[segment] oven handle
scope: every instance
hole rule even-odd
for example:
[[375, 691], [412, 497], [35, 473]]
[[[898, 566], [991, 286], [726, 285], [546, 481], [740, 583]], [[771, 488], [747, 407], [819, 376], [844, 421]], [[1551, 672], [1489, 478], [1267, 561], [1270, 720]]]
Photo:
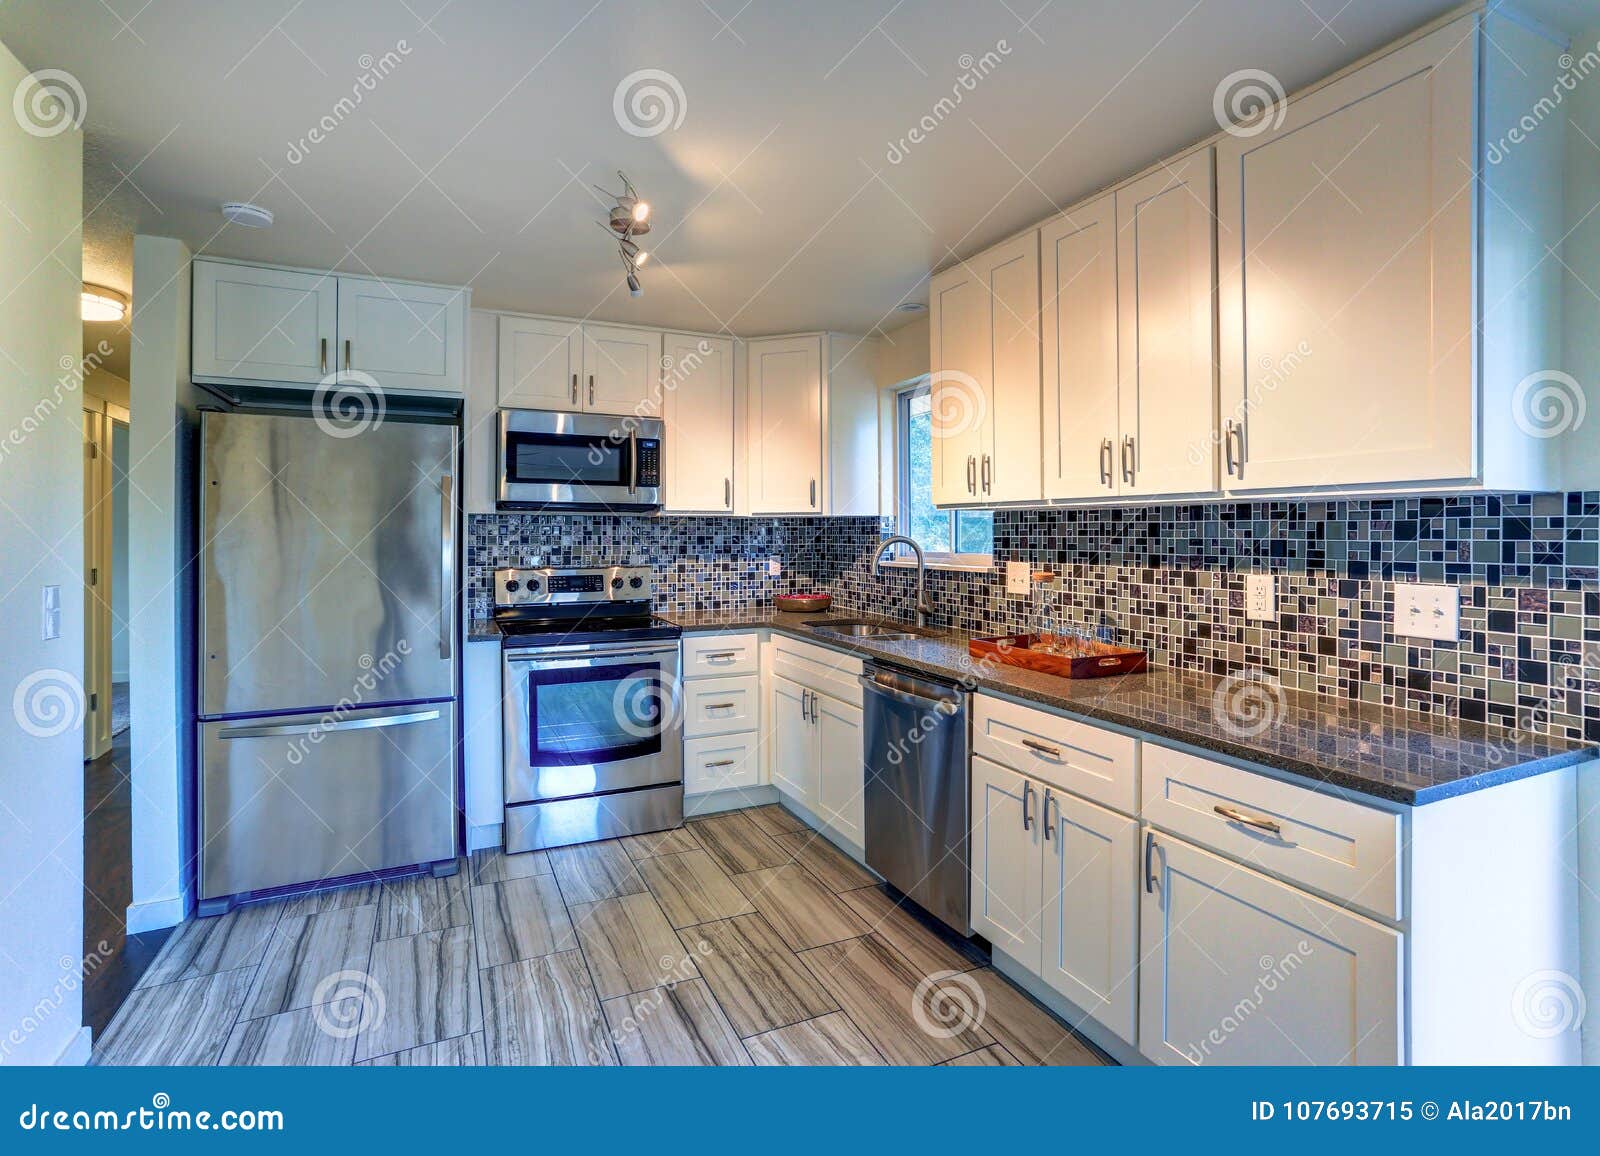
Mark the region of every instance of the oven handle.
[[506, 663], [511, 666], [548, 668], [558, 665], [578, 662], [589, 663], [600, 661], [621, 662], [676, 653], [677, 646], [650, 647], [646, 648], [628, 644], [619, 644], [611, 647], [599, 646], [564, 652], [539, 653], [507, 652], [505, 656]]

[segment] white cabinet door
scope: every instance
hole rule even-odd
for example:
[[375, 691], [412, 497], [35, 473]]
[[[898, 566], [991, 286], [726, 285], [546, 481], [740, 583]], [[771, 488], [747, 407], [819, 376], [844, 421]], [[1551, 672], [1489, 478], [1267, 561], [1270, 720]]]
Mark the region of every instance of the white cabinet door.
[[732, 340], [669, 333], [664, 336], [662, 357], [664, 417], [667, 430], [665, 441], [665, 508], [667, 512], [731, 512], [734, 508], [735, 406]]
[[1044, 498], [1056, 499], [1107, 497], [1118, 493], [1118, 353], [1117, 250], [1115, 195], [1108, 193], [1049, 222], [1041, 230], [1043, 381]]
[[748, 348], [751, 514], [802, 514], [823, 512], [822, 337], [802, 337], [751, 341]]
[[819, 766], [817, 813], [837, 833], [858, 848], [864, 847], [864, 769], [862, 709], [823, 695], [813, 695]]
[[1139, 822], [1065, 793], [1047, 788], [1041, 814], [1044, 823], [1043, 870], [1042, 978], [1059, 992], [1129, 1043], [1137, 1043]]
[[1158, 1063], [1274, 1065], [1395, 1064], [1403, 1062], [1401, 934], [1165, 834], [1155, 834], [1146, 854], [1150, 876], [1142, 884], [1139, 1048]]
[[992, 376], [992, 352], [987, 322], [988, 294], [979, 271], [972, 264], [961, 264], [935, 275], [930, 285], [930, 394], [933, 443], [932, 486], [935, 506], [974, 505], [981, 501], [979, 468], [984, 450], [984, 428]]
[[728, 789], [753, 787], [760, 783], [759, 745], [755, 731], [736, 734], [684, 739], [684, 791], [687, 796]]
[[1039, 821], [1042, 792], [1031, 780], [977, 756], [971, 760], [972, 835], [970, 848], [972, 883], [971, 916], [974, 929], [989, 938], [992, 944], [1038, 975], [1041, 962], [1041, 825]]
[[194, 261], [192, 356], [192, 375], [197, 378], [315, 384], [336, 369], [337, 279], [330, 274], [305, 273], [198, 260]]
[[1217, 488], [1214, 259], [1215, 247], [1213, 153], [1208, 147], [1117, 190], [1120, 410], [1119, 466], [1122, 494], [1184, 494], [1212, 492]]
[[771, 681], [771, 703], [769, 740], [771, 744], [771, 779], [778, 789], [814, 812], [817, 808], [818, 791], [817, 778], [818, 768], [816, 731], [810, 720], [810, 704], [814, 693], [781, 676], [774, 676]]
[[1042, 495], [1041, 448], [1041, 409], [1039, 233], [1032, 232], [985, 252], [978, 261], [988, 293], [987, 316], [991, 372], [987, 411], [983, 422], [979, 479], [984, 503], [1038, 500]]
[[385, 390], [454, 393], [464, 392], [466, 296], [463, 290], [342, 276], [338, 281], [338, 368], [370, 376]]
[[573, 322], [502, 316], [499, 320], [499, 349], [498, 400], [501, 407], [570, 411], [580, 410], [580, 378], [582, 374], [582, 343], [580, 326]]
[[583, 329], [583, 409], [587, 412], [621, 415], [653, 416], [659, 413], [660, 393], [661, 334], [655, 331], [584, 324]]
[[1475, 474], [1473, 364], [1479, 341], [1473, 329], [1475, 174], [1477, 43], [1471, 16], [1453, 23], [1288, 106], [1281, 123], [1259, 134], [1223, 140], [1218, 151], [1222, 333], [1222, 419], [1244, 423], [1244, 461], [1227, 483], [1232, 488], [1307, 487], [1467, 478]]

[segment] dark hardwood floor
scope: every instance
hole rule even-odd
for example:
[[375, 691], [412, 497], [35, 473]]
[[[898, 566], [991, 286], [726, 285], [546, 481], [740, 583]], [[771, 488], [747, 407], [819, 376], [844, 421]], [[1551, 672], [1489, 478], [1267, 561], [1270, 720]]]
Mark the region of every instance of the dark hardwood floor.
[[110, 752], [84, 765], [84, 943], [83, 1022], [99, 1037], [171, 933], [171, 929], [130, 936], [126, 933], [125, 916], [131, 897], [131, 807], [129, 731], [115, 737]]

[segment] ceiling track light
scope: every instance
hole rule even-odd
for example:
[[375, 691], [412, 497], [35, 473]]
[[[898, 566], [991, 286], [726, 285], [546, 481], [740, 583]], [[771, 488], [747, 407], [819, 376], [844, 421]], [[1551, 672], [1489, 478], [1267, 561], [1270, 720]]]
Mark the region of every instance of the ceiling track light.
[[607, 222], [600, 226], [618, 239], [619, 253], [623, 263], [630, 295], [638, 298], [643, 293], [637, 272], [649, 259], [650, 253], [638, 245], [633, 238], [647, 234], [650, 230], [651, 205], [642, 198], [622, 171], [617, 174], [623, 185], [622, 193], [615, 194], [596, 185], [596, 189], [614, 200]]

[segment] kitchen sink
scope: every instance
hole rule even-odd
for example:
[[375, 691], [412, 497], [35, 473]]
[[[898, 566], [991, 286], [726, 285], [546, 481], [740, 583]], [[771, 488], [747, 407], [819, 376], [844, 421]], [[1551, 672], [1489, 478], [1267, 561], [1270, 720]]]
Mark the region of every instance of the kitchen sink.
[[919, 637], [921, 633], [911, 628], [895, 624], [854, 620], [834, 620], [825, 622], [807, 624], [808, 628], [818, 633], [830, 634], [845, 638], [884, 640], [903, 640]]

